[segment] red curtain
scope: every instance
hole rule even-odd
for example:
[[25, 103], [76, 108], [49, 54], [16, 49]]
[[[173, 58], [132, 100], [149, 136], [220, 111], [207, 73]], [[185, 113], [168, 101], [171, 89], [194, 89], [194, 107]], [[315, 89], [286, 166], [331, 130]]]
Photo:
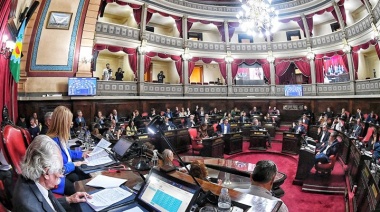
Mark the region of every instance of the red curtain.
[[137, 24], [139, 25], [141, 22], [141, 20], [142, 6], [140, 5], [126, 2], [117, 0], [103, 0], [100, 7], [100, 17], [103, 17], [104, 11], [105, 8], [108, 3], [112, 3], [114, 2], [121, 6], [126, 6], [126, 5], [130, 6], [133, 10], [133, 15]]
[[149, 56], [145, 55], [144, 58], [145, 56], [144, 65], [144, 74], [148, 72], [150, 68], [151, 64], [151, 58]]
[[226, 61], [225, 63], [224, 59], [222, 59], [218, 61], [219, 66], [221, 74], [226, 81]]
[[347, 69], [348, 74], [350, 71], [348, 67], [348, 61], [347, 54], [343, 54], [345, 55], [341, 56], [345, 67], [344, 67], [346, 71]]
[[179, 32], [181, 38], [182, 36], [182, 17], [177, 17], [179, 16], [172, 15], [152, 9], [149, 8], [148, 11], [147, 22], [145, 23], [148, 23], [151, 19], [153, 14], [156, 13], [157, 13], [164, 17], [170, 17], [174, 19], [177, 29]]
[[189, 80], [195, 66], [195, 62], [194, 62], [191, 60], [189, 60], [188, 63], [188, 68], [189, 78], [186, 80]]
[[224, 28], [224, 22], [218, 22], [203, 20], [201, 20], [189, 18], [187, 20], [187, 26], [188, 32], [192, 26], [193, 23], [199, 22], [203, 24], [215, 24], [213, 25], [217, 26], [219, 32], [223, 41], [225, 41]]
[[175, 66], [180, 79], [180, 83], [182, 83], [183, 80], [182, 75], [183, 72], [182, 67], [182, 60], [181, 56], [172, 55], [171, 58], [174, 62], [175, 60]]
[[[290, 61], [289, 60], [275, 59], [275, 70], [276, 76], [278, 77], [282, 76], [286, 72], [290, 65]], [[278, 78], [277, 78], [276, 79], [276, 84], [278, 84], [279, 83]]]
[[324, 83], [324, 66], [323, 57], [321, 58], [315, 59], [315, 63], [316, 77], [316, 83]]
[[358, 73], [357, 75], [358, 71], [358, 64], [359, 66], [358, 56], [359, 56], [357, 52], [352, 52], [352, 56], [354, 67], [355, 77], [355, 81], [358, 77]]
[[[2, 56], [0, 56], [0, 109], [2, 110], [4, 106], [7, 106], [9, 114], [10, 119], [15, 122], [17, 118], [18, 114], [17, 95], [17, 83], [15, 83], [12, 76], [10, 72], [9, 63], [9, 59], [6, 59]], [[0, 2], [0, 39], [6, 34], [10, 39], [11, 36], [7, 28], [7, 23], [11, 5], [12, 0], [4, 0]], [[2, 120], [2, 116], [0, 114], [0, 124]]]
[[305, 58], [301, 58], [301, 60], [295, 60], [293, 61], [294, 63], [305, 77], [308, 77], [308, 82], [311, 83], [311, 70], [309, 61]]
[[231, 65], [232, 67], [232, 78], [235, 79], [240, 64], [244, 63], [248, 65], [252, 65], [256, 63], [258, 63], [262, 66], [264, 75], [265, 77], [268, 81], [270, 84], [270, 66], [269, 61], [268, 63], [266, 59], [234, 59], [234, 60]]
[[376, 43], [375, 48], [376, 51], [379, 59], [380, 61], [380, 50], [379, 43]]

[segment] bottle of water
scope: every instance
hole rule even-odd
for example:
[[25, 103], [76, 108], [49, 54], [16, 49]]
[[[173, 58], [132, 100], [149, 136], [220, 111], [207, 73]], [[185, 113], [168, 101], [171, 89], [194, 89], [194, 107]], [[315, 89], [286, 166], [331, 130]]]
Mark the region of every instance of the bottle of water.
[[152, 164], [153, 168], [156, 168], [158, 164], [158, 161], [157, 150], [153, 150], [153, 154], [154, 154], [152, 158]]
[[222, 188], [221, 191], [218, 201], [218, 212], [229, 212], [231, 207], [231, 199], [229, 195], [228, 190], [227, 188]]

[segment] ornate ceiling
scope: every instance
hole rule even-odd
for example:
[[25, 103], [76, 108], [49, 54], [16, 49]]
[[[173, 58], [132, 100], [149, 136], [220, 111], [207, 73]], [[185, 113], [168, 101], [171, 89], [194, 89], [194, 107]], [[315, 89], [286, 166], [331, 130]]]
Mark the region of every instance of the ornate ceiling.
[[[192, 2], [200, 4], [214, 5], [223, 6], [240, 6], [240, 4], [241, 4], [239, 0], [187, 0], [188, 2]], [[278, 4], [292, 1], [294, 0], [272, 0], [272, 4]]]

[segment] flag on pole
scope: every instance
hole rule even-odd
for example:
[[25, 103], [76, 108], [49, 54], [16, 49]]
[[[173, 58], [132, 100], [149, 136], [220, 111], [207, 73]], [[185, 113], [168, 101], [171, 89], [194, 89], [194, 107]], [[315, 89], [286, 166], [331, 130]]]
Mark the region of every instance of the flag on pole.
[[10, 70], [13, 77], [16, 83], [18, 83], [20, 78], [20, 64], [21, 58], [22, 46], [24, 35], [25, 27], [26, 23], [26, 19], [24, 19], [20, 28], [18, 34], [14, 50], [13, 51], [10, 60]]

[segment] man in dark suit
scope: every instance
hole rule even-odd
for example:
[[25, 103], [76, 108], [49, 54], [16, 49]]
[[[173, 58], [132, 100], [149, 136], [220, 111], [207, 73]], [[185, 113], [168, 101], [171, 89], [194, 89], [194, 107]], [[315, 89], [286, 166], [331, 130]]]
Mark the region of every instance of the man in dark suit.
[[335, 155], [338, 153], [340, 142], [341, 144], [342, 138], [339, 136], [337, 136], [336, 132], [332, 132], [334, 133], [331, 133], [330, 138], [328, 142], [328, 144], [321, 148], [321, 150], [316, 154], [315, 159], [315, 163], [323, 163], [321, 164], [330, 163], [329, 158], [331, 155]]
[[190, 115], [189, 119], [186, 121], [186, 127], [188, 128], [195, 127], [197, 125], [194, 118], [194, 115]]
[[169, 122], [169, 117], [165, 117], [164, 123], [161, 127], [164, 131], [173, 130], [177, 128], [170, 120]]
[[13, 212], [32, 212], [39, 211], [51, 212], [55, 211], [60, 212], [71, 210], [70, 205], [72, 203], [86, 202], [86, 198], [91, 198], [91, 196], [85, 192], [78, 192], [72, 195], [57, 199], [54, 196], [50, 190], [59, 184], [60, 180], [64, 180], [62, 157], [59, 148], [53, 140], [49, 136], [41, 135], [35, 138], [28, 148], [24, 159], [21, 164], [22, 176], [19, 177], [14, 190], [13, 203]]
[[86, 126], [86, 122], [83, 116], [83, 114], [81, 110], [78, 110], [77, 113], [77, 118], [76, 116], [75, 121], [74, 123], [76, 128], [80, 126], [82, 127]]
[[165, 117], [169, 117], [167, 118], [172, 119], [173, 118], [173, 114], [171, 110], [169, 109], [171, 108], [167, 108], [165, 115]]
[[306, 129], [301, 120], [297, 123], [299, 124], [297, 126], [294, 122], [293, 125], [293, 129], [292, 131], [298, 134], [306, 134]]
[[228, 123], [228, 119], [226, 118], [224, 119], [222, 124], [220, 124], [220, 129], [222, 134], [225, 134], [230, 133], [230, 124]]
[[361, 119], [357, 119], [356, 122], [356, 123], [352, 128], [352, 136], [356, 138], [360, 136], [361, 136], [363, 129], [363, 127], [361, 123]]
[[316, 144], [316, 148], [319, 149], [327, 145], [328, 143], [328, 141], [330, 137], [330, 132], [328, 130], [326, 125], [324, 125], [323, 124], [322, 129], [318, 134], [318, 141], [320, 141]]
[[309, 119], [306, 114], [303, 114], [302, 118], [301, 119], [302, 123], [308, 125], [309, 125]]

